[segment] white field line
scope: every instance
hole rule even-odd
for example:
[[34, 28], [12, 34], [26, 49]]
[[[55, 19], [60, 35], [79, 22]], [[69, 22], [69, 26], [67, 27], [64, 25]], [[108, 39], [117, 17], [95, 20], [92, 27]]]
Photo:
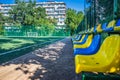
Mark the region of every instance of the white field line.
[[56, 40], [52, 41], [49, 41], [38, 44], [36, 44], [29, 46], [17, 49], [6, 52], [2, 53], [0, 53], [0, 56], [3, 55], [17, 51], [19, 51], [23, 49], [24, 49], [35, 46], [46, 44], [46, 43], [51, 42], [58, 41]]

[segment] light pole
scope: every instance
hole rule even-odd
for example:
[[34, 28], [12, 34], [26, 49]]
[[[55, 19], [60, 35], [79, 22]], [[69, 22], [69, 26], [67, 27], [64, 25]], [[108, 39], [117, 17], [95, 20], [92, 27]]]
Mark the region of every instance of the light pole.
[[117, 0], [114, 0], [113, 9], [113, 19], [115, 19], [117, 10]]
[[94, 28], [96, 24], [96, 0], [94, 0]]
[[86, 21], [87, 23], [86, 15], [87, 17], [86, 12], [86, 0], [84, 0], [84, 15], [85, 23], [84, 21], [85, 25], [85, 31], [87, 27]]

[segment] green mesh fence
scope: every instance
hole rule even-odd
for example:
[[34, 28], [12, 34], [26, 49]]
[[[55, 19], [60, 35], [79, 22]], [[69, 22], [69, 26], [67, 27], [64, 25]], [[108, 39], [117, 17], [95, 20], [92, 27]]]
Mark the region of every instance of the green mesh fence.
[[80, 31], [84, 31], [89, 29], [90, 28], [94, 27], [100, 23], [102, 24], [106, 22], [107, 23], [113, 20], [117, 20], [120, 19], [120, 0], [85, 0], [84, 5], [84, 18], [83, 20], [79, 25], [76, 31], [78, 34]]
[[63, 28], [59, 29], [53, 28], [47, 28], [47, 26], [38, 27], [32, 26], [24, 26], [20, 27], [14, 26], [3, 26], [4, 28], [4, 36], [26, 36], [30, 37], [45, 36], [69, 36], [70, 34], [70, 30]]

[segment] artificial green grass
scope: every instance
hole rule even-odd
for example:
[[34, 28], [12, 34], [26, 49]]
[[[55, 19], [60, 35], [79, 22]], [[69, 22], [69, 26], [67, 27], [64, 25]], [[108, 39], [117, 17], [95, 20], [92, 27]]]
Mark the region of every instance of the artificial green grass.
[[19, 37], [21, 38], [17, 37], [10, 37], [8, 38], [0, 38], [0, 53], [6, 52], [9, 51], [16, 49], [17, 49], [28, 46], [41, 43], [49, 41], [56, 39], [62, 39], [58, 37], [44, 37], [46, 38], [42, 37], [41, 38], [31, 37]]
[[[59, 38], [59, 37], [54, 38], [56, 37], [52, 37], [38, 38], [29, 38], [23, 37], [19, 38], [15, 38], [11, 37], [13, 38], [1, 38], [0, 41], [0, 45], [3, 45], [1, 46], [0, 47], [0, 53], [3, 52], [1, 53], [13, 50], [18, 49], [29, 46], [32, 46], [24, 49], [23, 49], [12, 52], [4, 55], [0, 55], [0, 64], [6, 62], [10, 60], [18, 57], [30, 52], [34, 51], [34, 50], [49, 44], [61, 39], [63, 39], [63, 37]], [[41, 44], [44, 43], [46, 44]]]

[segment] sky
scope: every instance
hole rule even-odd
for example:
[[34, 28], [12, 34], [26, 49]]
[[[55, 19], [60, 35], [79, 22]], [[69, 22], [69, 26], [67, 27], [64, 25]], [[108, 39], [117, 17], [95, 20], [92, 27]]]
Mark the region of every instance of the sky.
[[[84, 9], [84, 0], [51, 0], [54, 1], [61, 1], [66, 3], [67, 7], [67, 8], [71, 8], [74, 9], [78, 11], [83, 11]], [[0, 3], [9, 4], [13, 4], [15, 0], [0, 0]], [[38, 2], [42, 2], [47, 1], [49, 0], [35, 0]], [[24, 0], [27, 1], [29, 0]]]

